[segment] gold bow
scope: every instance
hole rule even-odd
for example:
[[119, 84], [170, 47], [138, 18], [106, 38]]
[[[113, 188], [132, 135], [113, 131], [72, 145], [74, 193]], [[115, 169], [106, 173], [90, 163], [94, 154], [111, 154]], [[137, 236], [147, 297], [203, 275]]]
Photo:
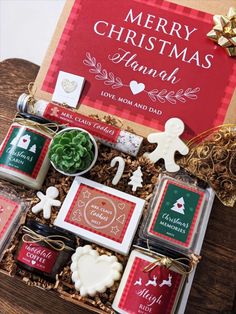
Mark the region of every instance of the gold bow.
[[213, 20], [215, 25], [211, 31], [207, 34], [208, 38], [217, 43], [222, 47], [225, 48], [230, 57], [235, 57], [236, 55], [236, 9], [232, 7], [231, 7], [228, 12], [227, 16], [221, 15], [214, 15]]
[[[22, 240], [25, 243], [36, 243], [43, 242], [45, 243], [53, 249], [57, 251], [63, 251], [66, 247], [66, 249], [75, 250], [71, 248], [66, 246], [63, 240], [69, 240], [68, 238], [63, 236], [57, 235], [53, 235], [45, 237], [35, 232], [29, 228], [25, 226], [22, 229], [23, 232], [27, 232], [23, 235]], [[61, 240], [59, 239], [57, 238], [61, 238]]]
[[[138, 251], [154, 258], [155, 260], [146, 266], [145, 266], [143, 270], [144, 272], [148, 272], [152, 271], [155, 267], [160, 266], [162, 266], [168, 268], [172, 267], [176, 269], [180, 273], [184, 275], [191, 273], [199, 261], [200, 261], [201, 257], [195, 254], [192, 254], [187, 257], [178, 258], [174, 259], [166, 256], [159, 256], [155, 253], [149, 250], [138, 246], [134, 246]], [[184, 262], [188, 262], [185, 265]]]

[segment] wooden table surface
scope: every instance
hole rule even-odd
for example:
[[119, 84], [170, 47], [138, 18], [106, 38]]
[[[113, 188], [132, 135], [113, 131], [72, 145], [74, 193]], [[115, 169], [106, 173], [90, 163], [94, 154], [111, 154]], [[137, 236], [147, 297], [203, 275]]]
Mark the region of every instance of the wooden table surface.
[[[186, 310], [186, 314], [214, 313], [215, 314], [220, 313], [225, 314], [236, 313], [235, 290], [236, 274], [235, 276], [236, 257], [236, 230], [235, 226], [236, 220], [236, 208], [223, 207], [217, 199], [214, 203], [212, 212], [202, 251], [202, 260], [198, 267]], [[0, 314], [70, 314], [88, 314], [89, 312], [61, 299], [57, 295], [39, 289], [26, 286], [23, 282], [0, 274]], [[16, 111], [15, 107], [16, 101], [21, 93], [26, 92], [28, 83], [34, 80], [38, 70], [38, 66], [23, 60], [17, 59], [10, 59], [0, 63], [0, 142], [3, 139], [10, 124], [8, 120], [2, 116], [12, 118]]]

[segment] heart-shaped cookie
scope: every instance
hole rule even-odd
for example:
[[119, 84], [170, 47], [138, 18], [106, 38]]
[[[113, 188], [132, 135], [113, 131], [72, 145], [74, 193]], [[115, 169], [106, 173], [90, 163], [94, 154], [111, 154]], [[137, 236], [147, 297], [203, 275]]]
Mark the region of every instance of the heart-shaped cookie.
[[76, 81], [71, 81], [68, 79], [63, 79], [61, 85], [62, 83], [63, 90], [67, 93], [71, 93], [75, 91], [78, 85]]
[[115, 256], [102, 255], [100, 256], [97, 251], [92, 249], [91, 245], [87, 245], [83, 247], [78, 247], [75, 253], [73, 254], [71, 267], [72, 273], [72, 279], [75, 284], [75, 289], [79, 291], [81, 296], [85, 296], [87, 295], [94, 296], [98, 292], [103, 293], [108, 288], [114, 285], [114, 281], [119, 280], [121, 276], [122, 266], [118, 261]]

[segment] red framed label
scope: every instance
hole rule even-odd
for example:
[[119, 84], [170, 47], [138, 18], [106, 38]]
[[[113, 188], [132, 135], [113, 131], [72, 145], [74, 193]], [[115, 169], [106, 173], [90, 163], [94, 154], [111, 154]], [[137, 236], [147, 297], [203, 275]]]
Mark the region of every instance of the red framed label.
[[9, 228], [13, 222], [17, 214], [19, 213], [20, 209], [20, 205], [17, 203], [5, 197], [0, 195], [0, 243], [7, 232]]
[[74, 180], [72, 185], [54, 222], [55, 225], [70, 231], [76, 234], [82, 238], [91, 242], [96, 243], [119, 253], [127, 255], [128, 253], [140, 220], [145, 203], [145, 201], [141, 199], [91, 180], [78, 176]]
[[[210, 41], [206, 35], [212, 28], [212, 15], [161, 0], [146, 1], [142, 0], [113, 0], [107, 1], [75, 0], [69, 13], [59, 41], [55, 46], [55, 39], [50, 50], [52, 57], [50, 62], [43, 66], [38, 79], [42, 94], [53, 94], [58, 74], [60, 70], [85, 77], [86, 81], [80, 103], [94, 110], [98, 110], [150, 128], [162, 130], [165, 123], [170, 117], [177, 117], [183, 120], [186, 126], [184, 138], [191, 138], [204, 131], [223, 123], [225, 118], [236, 83], [236, 67], [235, 60], [227, 56], [224, 50]], [[69, 3], [65, 10], [69, 9]]]
[[136, 256], [132, 265], [121, 296], [118, 308], [130, 314], [144, 313], [167, 314], [172, 313], [173, 308], [176, 303], [176, 297], [180, 288], [182, 276], [178, 273], [164, 267], [157, 266], [150, 272], [146, 273], [142, 270], [151, 263], [151, 262]]
[[17, 260], [22, 263], [31, 267], [32, 268], [37, 269], [48, 274], [50, 274], [56, 262], [59, 252], [41, 245], [37, 243], [23, 243], [17, 257]]
[[81, 184], [74, 198], [68, 213], [65, 218], [65, 221], [73, 225], [92, 232], [99, 235], [117, 242], [121, 244], [123, 240], [135, 208], [135, 204], [129, 201], [102, 191], [84, 184]]

